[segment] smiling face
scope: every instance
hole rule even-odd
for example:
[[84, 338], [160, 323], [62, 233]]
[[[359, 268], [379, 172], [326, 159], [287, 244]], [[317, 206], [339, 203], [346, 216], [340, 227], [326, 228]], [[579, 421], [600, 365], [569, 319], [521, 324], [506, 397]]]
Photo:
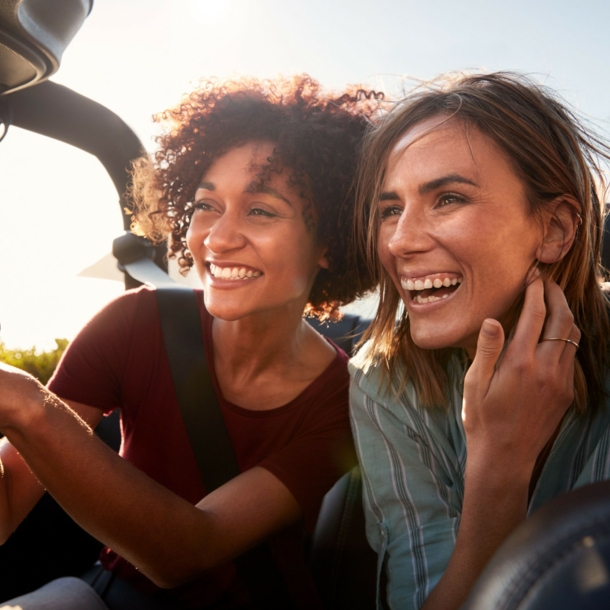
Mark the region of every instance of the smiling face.
[[203, 286], [206, 309], [215, 317], [226, 320], [236, 320], [252, 314], [264, 312], [280, 314], [287, 309], [302, 313], [319, 268], [326, 265], [325, 248], [316, 242], [307, 204], [287, 183], [288, 171], [274, 175], [262, 187], [256, 177], [257, 171], [273, 153], [274, 144], [257, 142], [234, 148], [214, 161], [203, 177], [195, 196], [195, 208], [187, 235], [187, 243]]
[[478, 333], [484, 318], [494, 318], [503, 323], [509, 310], [521, 291], [542, 242], [541, 224], [530, 214], [523, 185], [502, 150], [489, 138], [475, 128], [467, 130], [462, 122], [441, 116], [423, 121], [404, 133], [390, 155], [379, 204], [378, 254], [407, 307], [413, 341], [421, 348], [465, 347], [471, 354], [475, 351]]

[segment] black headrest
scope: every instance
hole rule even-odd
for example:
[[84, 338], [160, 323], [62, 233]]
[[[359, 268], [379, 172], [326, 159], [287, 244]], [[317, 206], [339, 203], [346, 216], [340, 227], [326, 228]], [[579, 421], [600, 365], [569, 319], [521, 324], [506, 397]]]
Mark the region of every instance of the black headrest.
[[461, 610], [575, 610], [593, 610], [610, 608], [610, 480], [583, 487], [561, 496], [546, 504], [519, 527], [502, 546], [487, 566]]
[[92, 8], [93, 0], [0, 0], [0, 94], [35, 84], [48, 77], [58, 69], [64, 50], [82, 25]]
[[361, 318], [360, 316], [352, 314], [345, 314], [338, 322], [320, 322], [319, 320], [312, 318], [307, 319], [310, 325], [316, 329], [319, 333], [331, 340], [350, 356], [354, 354], [356, 344], [372, 320]]

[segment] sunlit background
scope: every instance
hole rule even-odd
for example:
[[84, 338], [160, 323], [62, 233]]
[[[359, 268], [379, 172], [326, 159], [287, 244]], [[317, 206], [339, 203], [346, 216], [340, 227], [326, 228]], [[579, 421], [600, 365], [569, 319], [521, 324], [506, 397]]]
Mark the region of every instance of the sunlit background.
[[[531, 74], [553, 87], [603, 129], [610, 127], [609, 40], [610, 6], [609, 0], [462, 0], [170, 0], [97, 0], [87, 21], [65, 53], [61, 68], [52, 79], [100, 102], [121, 116], [151, 150], [155, 129], [150, 116], [174, 103], [201, 77], [247, 74], [263, 77], [308, 72], [328, 87], [339, 89], [347, 84], [362, 83], [393, 91], [404, 76], [427, 80], [444, 71], [472, 68], [520, 70]], [[124, 289], [119, 281], [78, 277], [78, 273], [108, 254], [113, 238], [123, 232], [116, 194], [111, 182], [95, 158], [69, 146], [13, 128], [0, 145], [0, 308], [1, 338], [10, 347], [51, 347], [55, 337], [71, 338], [94, 312]]]

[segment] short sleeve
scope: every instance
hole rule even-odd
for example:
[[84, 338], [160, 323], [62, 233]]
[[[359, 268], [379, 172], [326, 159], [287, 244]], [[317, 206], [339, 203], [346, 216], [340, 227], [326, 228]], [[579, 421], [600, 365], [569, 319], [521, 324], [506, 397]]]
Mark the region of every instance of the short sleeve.
[[120, 377], [126, 366], [140, 292], [136, 291], [121, 296], [109, 303], [87, 323], [68, 347], [48, 385], [49, 389], [63, 399], [71, 400], [102, 409], [107, 413], [121, 405], [121, 388]]
[[455, 485], [454, 474], [448, 464], [452, 457], [445, 454], [416, 410], [398, 402], [389, 405], [377, 402], [368, 396], [356, 382], [352, 382], [350, 398], [351, 419], [357, 451], [363, 475], [363, 496], [368, 541], [380, 557], [379, 565], [387, 565], [388, 582], [387, 599], [391, 608], [405, 610], [419, 609], [446, 569], [454, 547], [458, 529], [461, 506], [461, 485]]
[[287, 443], [264, 459], [259, 465], [270, 471], [282, 481], [295, 497], [303, 512], [305, 524], [308, 530], [313, 531], [323, 497], [340, 477], [355, 465], [356, 459], [350, 429], [348, 408], [349, 392], [349, 378], [346, 365], [347, 358], [342, 352], [342, 356], [333, 366], [333, 370], [326, 374], [314, 393], [307, 398], [308, 406], [304, 408], [295, 434]]

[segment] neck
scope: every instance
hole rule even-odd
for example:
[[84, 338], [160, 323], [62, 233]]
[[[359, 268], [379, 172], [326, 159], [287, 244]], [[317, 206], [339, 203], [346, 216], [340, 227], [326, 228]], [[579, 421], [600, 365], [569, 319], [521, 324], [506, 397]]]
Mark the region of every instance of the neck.
[[242, 375], [254, 376], [269, 368], [288, 364], [299, 351], [305, 338], [307, 329], [302, 317], [303, 308], [295, 307], [288, 311], [273, 311], [257, 313], [235, 321], [228, 321], [215, 318], [212, 327], [215, 363], [235, 371], [239, 370]]

